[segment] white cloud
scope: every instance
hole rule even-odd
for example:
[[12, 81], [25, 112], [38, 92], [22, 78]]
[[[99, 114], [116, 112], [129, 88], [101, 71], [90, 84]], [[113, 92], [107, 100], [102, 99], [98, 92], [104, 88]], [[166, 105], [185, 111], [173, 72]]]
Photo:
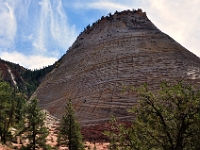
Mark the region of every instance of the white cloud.
[[122, 4], [118, 3], [116, 3], [108, 1], [99, 1], [97, 2], [87, 4], [89, 8], [97, 9], [110, 11], [121, 10], [127, 10], [125, 9], [130, 8]]
[[199, 12], [200, 1], [196, 0], [192, 1], [188, 0], [181, 1], [181, 0], [174, 1], [160, 0], [151, 0], [153, 1], [149, 1], [149, 6], [145, 5], [143, 10], [147, 11], [148, 16], [156, 26], [164, 32], [172, 37], [178, 42], [197, 55], [200, 56], [200, 50], [199, 52], [200, 46], [199, 40], [200, 38], [200, 30], [199, 28], [200, 24], [199, 19], [200, 21], [200, 10]]
[[67, 17], [63, 10], [62, 1], [60, 0], [55, 1], [47, 0], [43, 0], [38, 3], [41, 9], [40, 8], [38, 24], [35, 34], [35, 38], [32, 44], [36, 52], [46, 53], [47, 51], [49, 54], [49, 50], [53, 47], [57, 47], [66, 51], [71, 44], [72, 44], [75, 39], [75, 30], [74, 26], [69, 26], [67, 22]]
[[5, 48], [10, 47], [13, 43], [15, 38], [17, 27], [16, 21], [15, 19], [14, 8], [13, 3], [9, 2], [4, 2], [0, 1], [0, 32], [0, 48]]
[[57, 59], [57, 58], [45, 56], [39, 55], [33, 55], [27, 56], [23, 54], [16, 51], [12, 51], [14, 52], [0, 52], [1, 59], [7, 60], [14, 63], [19, 64], [24, 67], [27, 68], [31, 69], [42, 68], [43, 66], [47, 66], [53, 64]]
[[[16, 62], [29, 68], [39, 68], [45, 65], [49, 65], [45, 62], [53, 62], [61, 56], [68, 48], [74, 41], [76, 37], [75, 26], [68, 25], [67, 17], [61, 0], [23, 0], [0, 0], [0, 57], [7, 60]], [[40, 54], [41, 61], [38, 61], [39, 56]], [[14, 57], [15, 53], [18, 57]], [[35, 57], [36, 61], [32, 61]], [[37, 64], [34, 62], [38, 62]], [[30, 64], [33, 63], [33, 65]]]
[[[6, 59], [10, 58], [19, 64], [29, 68], [36, 68], [36, 66], [40, 67], [47, 65], [46, 62], [50, 63], [54, 61], [62, 55], [74, 41], [77, 35], [75, 26], [69, 24], [67, 15], [72, 15], [70, 14], [66, 14], [66, 8], [71, 10], [68, 12], [74, 11], [78, 12], [95, 11], [105, 15], [116, 10], [120, 11], [135, 8], [133, 9], [141, 8], [146, 12], [148, 17], [157, 27], [180, 43], [188, 49], [200, 57], [200, 41], [199, 43], [200, 35], [200, 13], [199, 8], [200, 4], [200, 0], [178, 0], [174, 1], [162, 0], [122, 0], [124, 1], [118, 0], [76, 0], [69, 2], [65, 0], [0, 0], [0, 50], [1, 58], [5, 57]], [[93, 23], [94, 18], [93, 17], [80, 14], [83, 20], [87, 20], [91, 19]], [[35, 63], [34, 58], [42, 64], [40, 65]], [[81, 24], [82, 22], [71, 20], [77, 23]], [[15, 53], [18, 57], [14, 58]], [[63, 3], [65, 4], [65, 8], [63, 7]], [[29, 56], [26, 56], [28, 52]], [[30, 56], [31, 53], [34, 56]], [[39, 61], [40, 57], [42, 61]], [[31, 65], [32, 62], [35, 65]], [[16, 50], [15, 52], [11, 51]], [[45, 61], [45, 63], [41, 62]]]
[[54, 5], [50, 11], [51, 17], [50, 31], [52, 36], [57, 43], [64, 48], [66, 48], [66, 44], [68, 49], [69, 45], [70, 47], [75, 38], [75, 26], [69, 26], [67, 22], [67, 17], [64, 12], [63, 5], [61, 0], [60, 0], [55, 3], [54, 1]]
[[96, 9], [110, 12], [111, 11], [113, 12], [117, 10], [125, 10], [130, 8], [130, 6], [128, 5], [124, 5], [124, 3], [110, 0], [102, 0], [92, 1], [94, 2], [88, 1], [87, 0], [83, 2], [82, 1], [74, 2], [73, 7], [73, 8], [78, 9]]

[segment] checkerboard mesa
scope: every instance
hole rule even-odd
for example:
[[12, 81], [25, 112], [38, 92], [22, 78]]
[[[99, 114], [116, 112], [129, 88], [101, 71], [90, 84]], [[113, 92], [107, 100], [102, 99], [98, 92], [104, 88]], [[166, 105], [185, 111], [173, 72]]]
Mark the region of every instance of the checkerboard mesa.
[[145, 82], [153, 89], [158, 88], [161, 81], [166, 80], [169, 82], [175, 82], [183, 79], [187, 82], [192, 83], [199, 83], [200, 79], [200, 59], [178, 43], [169, 36], [158, 29], [148, 18], [145, 12], [140, 9], [138, 10], [129, 10], [115, 13], [104, 16], [92, 25], [85, 28], [85, 30], [78, 36], [76, 40], [63, 57], [58, 61], [59, 65], [56, 67], [47, 75], [34, 94], [40, 100], [39, 104], [42, 108], [48, 110], [50, 114], [56, 117], [61, 118], [64, 112], [65, 105], [66, 101], [70, 98], [74, 107], [78, 121], [81, 123], [81, 126], [88, 126], [95, 125], [107, 122], [112, 114], [122, 121], [130, 121], [133, 117], [126, 111], [137, 103], [137, 96], [128, 89], [122, 92], [126, 87], [133, 86], [139, 86]]

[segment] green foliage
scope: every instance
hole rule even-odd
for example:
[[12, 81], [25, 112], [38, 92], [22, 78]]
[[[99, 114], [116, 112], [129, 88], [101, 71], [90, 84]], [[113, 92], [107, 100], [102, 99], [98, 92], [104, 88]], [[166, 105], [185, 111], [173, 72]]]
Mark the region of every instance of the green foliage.
[[[22, 133], [26, 133], [23, 135], [27, 135], [27, 139], [28, 137], [31, 142], [32, 139], [32, 141], [29, 146], [33, 149], [33, 145], [40, 146], [44, 148], [45, 147], [45, 138], [48, 134], [47, 129], [43, 127], [44, 123], [44, 114], [40, 112], [40, 110], [37, 105], [37, 100], [34, 100], [27, 104], [26, 98], [24, 94], [20, 93], [15, 89], [10, 87], [10, 84], [0, 79], [0, 141], [3, 145], [12, 140], [11, 139], [17, 134], [17, 132], [11, 134], [11, 130], [14, 128], [20, 129], [20, 127], [23, 127]], [[26, 126], [24, 126], [25, 122], [24, 123], [25, 119], [27, 121]], [[35, 142], [34, 140], [35, 137]], [[35, 143], [37, 144], [32, 144]]]
[[10, 135], [9, 128], [10, 127], [13, 120], [14, 111], [12, 109], [13, 105], [15, 105], [13, 100], [12, 97], [12, 90], [10, 86], [7, 82], [5, 82], [0, 79], [0, 141], [4, 144], [6, 143], [7, 139]]
[[0, 138], [1, 136], [0, 141], [1, 143], [5, 144], [7, 140], [10, 140], [11, 136], [12, 138], [10, 131], [8, 130], [12, 127], [16, 126], [16, 123], [20, 120], [21, 110], [20, 110], [23, 106], [23, 104], [25, 100], [22, 96], [9, 86], [11, 85], [1, 79], [0, 80]]
[[91, 24], [87, 25], [86, 29], [88, 30], [92, 27], [89, 25]]
[[[190, 86], [185, 85], [181, 83], [177, 83], [176, 85], [171, 85], [165, 82], [160, 85], [160, 90], [152, 92], [149, 90], [147, 85], [145, 85], [138, 90], [138, 93], [141, 98], [139, 105], [134, 107], [131, 111], [136, 118], [132, 123], [132, 126], [128, 128], [122, 127], [118, 130], [120, 134], [116, 134], [122, 137], [118, 138], [117, 136], [118, 141], [116, 142], [121, 149], [131, 150], [135, 149], [140, 150], [150, 150], [148, 149], [157, 150], [177, 150], [196, 149], [200, 149], [200, 140], [199, 142], [200, 134], [200, 92], [194, 89]], [[116, 133], [111, 132], [110, 135], [114, 134], [115, 137]]]
[[[5, 61], [0, 59], [0, 65], [2, 66], [0, 71], [2, 76], [3, 80], [8, 82], [13, 87], [14, 87], [12, 79], [11, 80], [10, 75], [7, 71], [8, 67], [10, 68], [12, 72], [15, 77], [15, 81], [17, 82], [18, 92], [20, 92], [27, 95], [29, 97], [30, 97], [39, 85], [46, 74], [52, 71], [56, 64], [45, 67], [41, 68], [43, 69], [38, 69], [32, 70], [26, 69], [17, 64], [15, 64], [11, 62]], [[63, 55], [57, 62], [58, 62], [60, 65], [63, 58]]]
[[15, 108], [16, 106], [15, 111], [15, 119], [16, 117], [15, 127], [21, 120], [22, 122], [23, 117], [22, 116], [24, 115], [24, 111], [23, 111], [25, 106], [26, 106], [27, 101], [27, 97], [23, 94], [19, 92], [14, 92], [13, 99], [14, 97], [15, 103]]
[[20, 91], [26, 94], [30, 97], [39, 85], [41, 81], [45, 76], [48, 73], [53, 70], [54, 66], [52, 65], [50, 66], [42, 68], [44, 69], [35, 70], [31, 71], [33, 70], [26, 70], [22, 75], [23, 79], [26, 81], [26, 89], [23, 89], [23, 87], [20, 88]]
[[110, 131], [104, 131], [103, 134], [107, 136], [110, 140], [110, 142], [109, 149], [112, 150], [119, 150], [121, 149], [123, 144], [122, 144], [124, 140], [123, 141], [124, 137], [124, 130], [125, 132], [124, 128], [125, 129], [123, 125], [117, 122], [119, 121], [117, 120], [113, 115], [110, 121], [111, 126]]
[[69, 149], [70, 150], [83, 150], [84, 148], [82, 141], [82, 137], [79, 124], [78, 123], [75, 118], [75, 114], [70, 100], [66, 105], [65, 113], [62, 118], [61, 124], [59, 128], [58, 127], [59, 131], [58, 143], [61, 145], [67, 146]]
[[22, 123], [22, 129], [20, 133], [18, 134], [21, 134], [23, 139], [28, 139], [29, 141], [29, 143], [26, 147], [25, 145], [22, 149], [25, 147], [26, 149], [30, 149], [35, 150], [36, 148], [40, 148], [47, 149], [48, 147], [46, 144], [46, 138], [48, 134], [48, 130], [47, 129], [44, 125], [45, 115], [38, 106], [38, 101], [36, 98], [32, 100], [28, 103], [25, 109], [25, 114], [24, 119]]

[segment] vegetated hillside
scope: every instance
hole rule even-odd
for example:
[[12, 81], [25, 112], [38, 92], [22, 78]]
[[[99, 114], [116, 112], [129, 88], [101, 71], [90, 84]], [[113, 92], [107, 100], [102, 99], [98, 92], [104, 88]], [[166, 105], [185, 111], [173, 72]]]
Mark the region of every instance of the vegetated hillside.
[[11, 86], [16, 88], [17, 89], [21, 92], [25, 94], [29, 97], [31, 96], [31, 95], [36, 89], [39, 85], [40, 83], [47, 73], [48, 73], [53, 69], [55, 65], [51, 65], [47, 67], [41, 68], [43, 69], [34, 70], [30, 70], [23, 67], [18, 64], [13, 63], [11, 62], [0, 59], [0, 75], [2, 79], [10, 83]]
[[139, 86], [146, 82], [152, 90], [158, 88], [161, 81], [166, 80], [169, 82], [176, 82], [183, 79], [189, 83], [200, 83], [200, 59], [160, 30], [151, 22], [143, 11], [140, 8], [139, 10], [116, 12], [100, 19], [91, 26], [87, 26], [85, 30], [79, 35], [74, 43], [66, 53], [58, 67], [53, 69], [44, 79], [34, 94], [40, 100], [39, 104], [42, 108], [48, 110], [53, 115], [61, 119], [63, 113], [66, 101], [70, 98], [76, 111], [77, 118], [83, 127], [95, 125], [109, 120], [112, 115], [116, 116], [122, 121], [129, 121], [134, 117], [127, 112], [127, 109], [137, 104], [137, 95], [128, 89], [129, 86]]

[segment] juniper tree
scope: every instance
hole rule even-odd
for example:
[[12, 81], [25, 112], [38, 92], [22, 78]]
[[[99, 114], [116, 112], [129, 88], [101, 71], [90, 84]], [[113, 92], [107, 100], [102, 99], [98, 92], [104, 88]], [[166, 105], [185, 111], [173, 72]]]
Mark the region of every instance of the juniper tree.
[[76, 120], [75, 115], [71, 101], [70, 99], [66, 104], [65, 112], [62, 118], [60, 126], [58, 129], [59, 129], [59, 133], [58, 140], [59, 145], [67, 146], [69, 149], [70, 150], [83, 150], [84, 148], [82, 141], [82, 137], [79, 124], [78, 123]]

